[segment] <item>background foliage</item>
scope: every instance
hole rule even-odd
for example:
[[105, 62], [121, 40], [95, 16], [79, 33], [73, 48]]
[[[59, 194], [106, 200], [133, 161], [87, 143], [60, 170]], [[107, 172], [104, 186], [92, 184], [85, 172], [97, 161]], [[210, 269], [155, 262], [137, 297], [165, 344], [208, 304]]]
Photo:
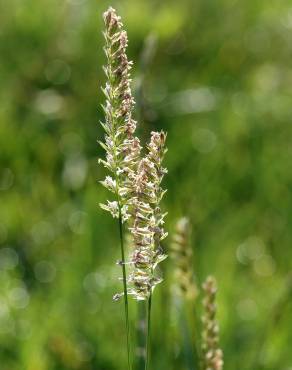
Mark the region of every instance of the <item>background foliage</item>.
[[[147, 139], [151, 130], [162, 128], [168, 131], [167, 177], [164, 183], [168, 190], [164, 204], [169, 213], [167, 226], [170, 232], [176, 219], [187, 214], [192, 220], [196, 275], [200, 283], [207, 274], [214, 273], [219, 283], [219, 317], [221, 328], [221, 342], [225, 355], [225, 369], [266, 369], [291, 370], [292, 312], [291, 292], [292, 186], [291, 156], [292, 10], [290, 1], [230, 0], [188, 0], [172, 1], [138, 0], [114, 1], [110, 3], [119, 10], [129, 34], [129, 56], [136, 62], [133, 73], [140, 135]], [[97, 122], [101, 117], [100, 104], [103, 100], [99, 87], [105, 82], [101, 67], [103, 63], [101, 14], [110, 4], [102, 0], [13, 0], [1, 2], [0, 56], [0, 143], [1, 153], [0, 188], [0, 370], [125, 369], [123, 302], [112, 303], [112, 295], [120, 290], [119, 269], [114, 263], [119, 257], [116, 222], [98, 208], [97, 204], [109, 196], [96, 181], [103, 177], [103, 169], [97, 165], [97, 157], [104, 155], [95, 142], [104, 135]], [[152, 369], [186, 369], [176, 299], [172, 293], [172, 268], [170, 260], [164, 263], [166, 281], [155, 291], [152, 355]]]

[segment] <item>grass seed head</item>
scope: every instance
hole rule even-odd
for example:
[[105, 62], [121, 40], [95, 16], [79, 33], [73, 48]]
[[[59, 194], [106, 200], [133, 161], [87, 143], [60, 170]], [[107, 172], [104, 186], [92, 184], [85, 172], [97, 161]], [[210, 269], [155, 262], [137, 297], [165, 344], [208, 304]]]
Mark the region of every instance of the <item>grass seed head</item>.
[[[130, 72], [132, 66], [132, 62], [128, 61], [126, 51], [128, 43], [127, 34], [123, 27], [121, 20], [114, 9], [110, 7], [103, 15], [105, 26], [105, 30], [104, 34], [105, 40], [105, 51], [107, 62], [104, 68], [107, 80], [103, 91], [106, 99], [106, 103], [103, 107], [105, 117], [105, 121], [101, 123], [105, 133], [105, 141], [100, 143], [106, 153], [106, 159], [100, 161], [111, 173], [113, 177], [107, 175], [105, 180], [101, 182], [107, 189], [116, 194], [123, 217], [123, 221], [127, 220], [130, 216], [127, 212], [128, 208], [127, 205], [131, 197], [131, 179], [135, 174], [137, 165], [139, 161], [141, 148], [139, 139], [134, 136], [136, 128], [136, 122], [132, 116], [133, 107], [135, 103], [132, 95], [130, 83], [131, 83]], [[110, 212], [115, 217], [119, 217], [114, 207], [109, 204], [105, 205], [101, 204], [101, 208]]]
[[148, 299], [155, 286], [161, 282], [162, 278], [157, 275], [156, 269], [158, 264], [166, 258], [160, 243], [167, 235], [164, 230], [164, 218], [166, 214], [161, 213], [160, 202], [165, 192], [161, 186], [161, 182], [166, 171], [162, 166], [162, 162], [166, 151], [165, 144], [166, 134], [163, 132], [152, 132], [147, 154], [139, 163], [136, 175], [133, 182], [133, 190], [135, 195], [132, 199], [131, 205], [133, 224], [130, 230], [133, 237], [133, 243], [134, 249], [131, 255], [131, 262], [132, 270], [129, 279], [129, 294], [133, 295], [137, 300], [143, 300]]
[[219, 337], [219, 328], [216, 319], [216, 300], [217, 286], [215, 278], [210, 275], [203, 284], [203, 288], [205, 295], [203, 302], [204, 312], [202, 319], [203, 327], [202, 338], [203, 366], [203, 370], [223, 370], [223, 354], [222, 350], [218, 347]]
[[184, 217], [179, 219], [175, 227], [175, 231], [172, 242], [171, 247], [171, 255], [173, 262], [175, 266], [175, 284], [179, 293], [184, 299], [192, 301], [195, 300], [198, 294], [198, 289], [194, 279], [193, 262], [193, 253], [192, 248], [190, 243], [191, 229], [190, 222], [188, 218]]

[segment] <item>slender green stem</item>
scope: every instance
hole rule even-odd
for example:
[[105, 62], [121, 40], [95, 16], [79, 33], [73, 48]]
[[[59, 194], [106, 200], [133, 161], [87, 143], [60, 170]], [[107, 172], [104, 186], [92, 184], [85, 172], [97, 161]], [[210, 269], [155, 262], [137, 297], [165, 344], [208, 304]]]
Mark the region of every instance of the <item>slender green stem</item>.
[[120, 202], [118, 202], [119, 206], [119, 231], [120, 239], [121, 253], [122, 267], [123, 283], [124, 303], [125, 311], [126, 333], [127, 349], [128, 369], [130, 370], [132, 369], [130, 355], [130, 336], [129, 315], [128, 301], [127, 286], [127, 279], [125, 263], [125, 257], [124, 244], [123, 231], [122, 218], [121, 211]]
[[145, 368], [146, 343], [146, 325], [147, 313], [147, 309], [146, 304], [148, 303], [143, 301], [138, 303], [138, 319], [137, 323], [136, 340], [136, 365], [135, 369], [140, 370], [144, 370]]
[[199, 321], [195, 302], [192, 302], [192, 303], [189, 308], [187, 305], [186, 309], [187, 313], [186, 314], [189, 318], [190, 321], [192, 317], [192, 325], [193, 329], [192, 336], [193, 334], [194, 352], [194, 357], [195, 365], [196, 363], [198, 369], [201, 369], [201, 352], [199, 344], [200, 344], [199, 339], [200, 327], [200, 323]]
[[190, 328], [184, 305], [183, 304], [181, 308], [180, 306], [180, 322], [181, 330], [183, 337], [183, 345], [184, 353], [187, 364], [188, 369], [191, 370], [195, 370], [196, 368], [196, 364], [194, 356], [193, 347], [190, 331]]
[[152, 293], [150, 293], [150, 295], [148, 299], [147, 319], [147, 332], [146, 345], [146, 349], [145, 366], [145, 370], [148, 370], [149, 362], [150, 344], [151, 318], [152, 297]]
[[200, 353], [198, 344], [198, 338], [197, 334], [198, 330], [198, 325], [196, 317], [196, 311], [193, 302], [189, 302], [184, 299], [178, 307], [180, 323], [181, 332], [183, 336], [183, 346], [186, 362], [189, 370], [200, 370]]

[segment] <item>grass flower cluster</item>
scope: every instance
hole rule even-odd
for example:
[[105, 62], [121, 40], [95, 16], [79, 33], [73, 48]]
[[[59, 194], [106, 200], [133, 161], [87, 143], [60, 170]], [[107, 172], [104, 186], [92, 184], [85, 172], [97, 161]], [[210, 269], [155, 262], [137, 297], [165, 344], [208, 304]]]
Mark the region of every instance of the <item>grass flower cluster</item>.
[[133, 220], [133, 224], [130, 230], [133, 236], [134, 248], [131, 258], [132, 271], [129, 277], [129, 283], [132, 287], [129, 292], [138, 300], [144, 300], [148, 298], [156, 285], [162, 281], [160, 277], [155, 276], [155, 269], [158, 264], [166, 258], [159, 242], [167, 236], [163, 228], [165, 214], [161, 213], [160, 202], [165, 192], [161, 187], [161, 182], [166, 171], [162, 166], [162, 162], [165, 152], [165, 144], [166, 136], [163, 131], [162, 133], [152, 132], [150, 142], [147, 147], [148, 151], [146, 157], [141, 160], [138, 166], [137, 173], [134, 184], [134, 197], [132, 198]]
[[127, 33], [123, 31], [120, 19], [111, 7], [104, 15], [105, 29], [104, 35], [105, 39], [105, 52], [107, 59], [107, 64], [104, 69], [107, 79], [106, 85], [103, 89], [106, 99], [106, 103], [103, 107], [105, 115], [105, 122], [101, 123], [105, 133], [105, 142], [100, 142], [106, 153], [106, 160], [101, 159], [99, 160], [110, 172], [112, 176], [106, 176], [105, 180], [101, 182], [107, 189], [114, 193], [116, 197], [115, 201], [108, 201], [107, 204], [101, 204], [101, 207], [111, 213], [113, 217], [122, 217], [122, 221], [126, 221], [129, 217], [128, 210], [128, 203], [132, 190], [132, 179], [135, 173], [141, 150], [139, 139], [134, 136], [136, 128], [136, 123], [132, 116], [132, 111], [134, 104], [130, 86], [130, 71], [132, 63], [128, 61], [126, 53], [127, 43]]

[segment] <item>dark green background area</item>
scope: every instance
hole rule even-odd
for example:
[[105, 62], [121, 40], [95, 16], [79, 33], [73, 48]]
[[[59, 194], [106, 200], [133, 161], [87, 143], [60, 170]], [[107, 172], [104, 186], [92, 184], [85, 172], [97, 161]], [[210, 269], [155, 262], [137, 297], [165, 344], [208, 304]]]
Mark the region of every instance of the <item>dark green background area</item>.
[[[163, 184], [168, 190], [163, 206], [168, 212], [166, 227], [171, 235], [175, 221], [183, 215], [190, 217], [193, 228], [194, 268], [199, 283], [209, 274], [215, 274], [219, 285], [218, 312], [226, 370], [291, 370], [292, 314], [291, 286], [292, 202], [292, 99], [292, 7], [290, 1], [230, 0], [185, 0], [175, 1], [133, 0], [112, 2], [87, 0], [10, 0], [0, 4], [0, 348], [0, 370], [117, 370], [126, 368], [123, 303], [111, 301], [113, 294], [121, 290], [120, 267], [115, 265], [119, 252], [117, 222], [98, 208], [110, 196], [98, 183], [106, 173], [96, 160], [104, 154], [96, 142], [104, 136], [98, 121], [103, 118], [100, 105], [104, 100], [100, 87], [106, 82], [101, 68], [104, 63], [101, 14], [110, 5], [116, 7], [127, 29], [129, 38], [129, 58], [134, 60], [133, 87], [137, 103], [135, 115], [139, 122], [138, 132], [144, 144], [152, 130], [165, 129], [168, 133], [167, 175]], [[187, 369], [177, 299], [173, 293], [173, 263], [168, 259], [163, 264], [166, 280], [155, 289], [153, 302], [152, 361], [151, 370]], [[133, 329], [136, 303], [131, 304]], [[168, 249], [170, 236], [163, 245]]]

